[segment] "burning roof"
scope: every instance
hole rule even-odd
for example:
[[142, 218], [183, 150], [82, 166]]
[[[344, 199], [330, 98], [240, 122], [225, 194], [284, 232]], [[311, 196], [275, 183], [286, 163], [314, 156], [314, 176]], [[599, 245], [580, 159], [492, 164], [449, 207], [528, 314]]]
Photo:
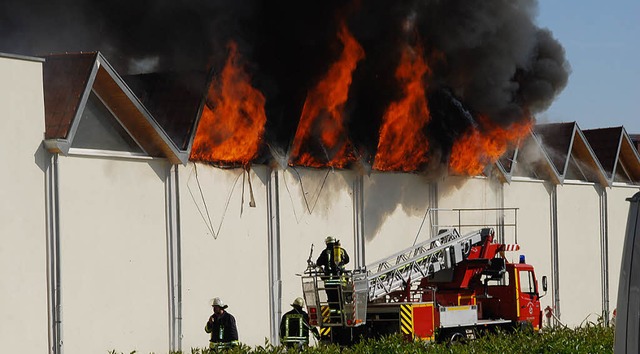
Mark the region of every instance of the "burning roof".
[[[302, 14], [302, 19], [285, 21], [304, 32], [307, 40], [318, 44], [320, 48], [309, 48], [297, 37], [284, 48], [269, 35], [284, 34], [278, 11], [289, 12], [276, 4], [265, 19], [266, 43], [275, 43], [270, 49], [283, 60], [276, 64], [263, 55], [245, 59], [245, 80], [265, 96], [266, 127], [251, 127], [252, 132], [264, 132], [253, 140], [264, 155], [267, 151], [284, 156], [287, 164], [297, 166], [346, 168], [360, 163], [381, 171], [427, 171], [444, 167], [456, 174], [477, 174], [525, 137], [534, 121], [533, 114], [545, 108], [566, 83], [568, 68], [562, 48], [547, 31], [536, 28], [532, 21], [532, 10], [524, 3], [503, 8], [494, 3], [486, 5], [469, 5], [459, 1], [446, 2], [424, 1], [408, 5], [391, 6], [395, 12], [380, 4], [360, 4], [354, 7], [333, 5], [318, 12], [327, 16], [322, 38], [312, 34], [300, 22], [310, 15]], [[193, 159], [221, 164], [246, 163], [259, 157], [250, 158], [227, 155], [211, 159], [192, 154]], [[233, 57], [245, 49], [247, 54], [255, 48], [242, 48], [234, 45]], [[373, 21], [390, 32], [383, 34], [368, 21]], [[268, 85], [260, 87], [265, 80], [275, 80], [275, 90]], [[300, 51], [306, 49], [316, 56], [311, 58]], [[458, 16], [450, 22], [442, 20], [453, 15]], [[245, 132], [238, 129], [237, 134], [244, 137]], [[212, 137], [210, 133], [196, 139]], [[214, 89], [212, 95], [222, 94]]]
[[[213, 75], [191, 153], [191, 159], [221, 165], [243, 165], [281, 155], [288, 165], [347, 168], [357, 164], [383, 171], [422, 171], [445, 170], [460, 174], [477, 174], [508, 150], [516, 147], [534, 122], [534, 114], [545, 109], [567, 83], [569, 70], [562, 47], [547, 30], [535, 26], [536, 3], [528, 0], [505, 1], [340, 1], [306, 2], [288, 0], [272, 1], [194, 1], [187, 4], [173, 1], [85, 3], [69, 0], [65, 4], [38, 17], [38, 4], [8, 1], [0, 5], [3, 13], [16, 15], [3, 27], [0, 51], [16, 51], [33, 55], [49, 52], [101, 50], [141, 99], [159, 84], [152, 76], [159, 72], [201, 72], [204, 78], [198, 80], [205, 83], [211, 70]], [[191, 131], [181, 126], [193, 126], [193, 112], [200, 112], [200, 106], [182, 116], [167, 112], [177, 99], [169, 95], [154, 95], [171, 104], [144, 102], [181, 150], [185, 148]], [[71, 12], [79, 21], [64, 21]]]

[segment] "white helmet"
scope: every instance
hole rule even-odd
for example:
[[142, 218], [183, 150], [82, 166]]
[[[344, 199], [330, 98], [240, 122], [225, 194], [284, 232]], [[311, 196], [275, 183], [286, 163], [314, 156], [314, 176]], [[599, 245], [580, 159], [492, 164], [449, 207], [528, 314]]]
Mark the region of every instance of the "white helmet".
[[297, 306], [302, 308], [303, 306], [304, 308], [304, 299], [300, 297], [297, 297], [293, 302], [291, 305], [291, 306], [295, 307]]
[[217, 297], [211, 300], [211, 306], [217, 306], [222, 308], [225, 309], [228, 307], [219, 297]]
[[336, 242], [336, 239], [334, 237], [330, 236], [329, 236], [325, 238], [325, 243], [327, 244], [331, 244]]

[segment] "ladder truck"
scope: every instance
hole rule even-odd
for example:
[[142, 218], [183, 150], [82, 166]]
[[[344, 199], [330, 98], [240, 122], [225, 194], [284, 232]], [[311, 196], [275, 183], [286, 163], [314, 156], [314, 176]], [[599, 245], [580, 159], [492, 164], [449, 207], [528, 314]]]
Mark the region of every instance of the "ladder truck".
[[[311, 325], [319, 327], [320, 341], [348, 345], [361, 339], [400, 333], [408, 340], [451, 341], [474, 338], [485, 330], [521, 328], [539, 331], [542, 321], [538, 284], [533, 266], [526, 264], [522, 254], [518, 263], [510, 263], [504, 257], [504, 252], [519, 250], [518, 246], [495, 242], [495, 234], [493, 228], [485, 228], [462, 235], [454, 228], [440, 230], [437, 236], [399, 252], [364, 268], [345, 272], [335, 277], [327, 277], [311, 264], [302, 276], [302, 286]], [[338, 291], [338, 303], [328, 303], [326, 291]], [[547, 282], [546, 277], [542, 277], [542, 288], [546, 295]]]

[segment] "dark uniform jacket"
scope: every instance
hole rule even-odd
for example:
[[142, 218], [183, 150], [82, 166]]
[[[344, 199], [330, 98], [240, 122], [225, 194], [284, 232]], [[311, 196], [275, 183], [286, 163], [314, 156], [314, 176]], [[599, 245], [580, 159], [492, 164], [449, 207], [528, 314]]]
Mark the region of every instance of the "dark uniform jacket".
[[[309, 329], [311, 329], [317, 337], [319, 335], [316, 328], [311, 328], [309, 324], [309, 316], [304, 310], [294, 307], [293, 309], [283, 315], [280, 325], [280, 338], [284, 340], [284, 339], [292, 337], [304, 337], [307, 344], [309, 340]], [[304, 321], [301, 324], [300, 320]]]
[[316, 265], [323, 267], [325, 275], [338, 275], [343, 266], [349, 263], [349, 257], [347, 253], [343, 248], [339, 246], [335, 246], [332, 244], [328, 244], [327, 246], [319, 256], [316, 261]]
[[222, 315], [218, 316], [214, 314], [210, 318], [205, 327], [205, 331], [208, 333], [211, 333], [211, 337], [210, 341], [216, 343], [224, 343], [238, 341], [238, 335], [235, 318], [229, 313], [225, 311]]

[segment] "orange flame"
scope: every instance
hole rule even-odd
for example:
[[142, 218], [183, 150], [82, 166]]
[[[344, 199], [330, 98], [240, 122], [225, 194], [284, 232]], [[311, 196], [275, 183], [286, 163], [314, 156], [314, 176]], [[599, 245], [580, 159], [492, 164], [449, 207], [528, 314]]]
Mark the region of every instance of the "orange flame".
[[472, 128], [459, 139], [455, 141], [452, 150], [449, 163], [450, 168], [453, 173], [473, 176], [482, 173], [486, 165], [494, 163], [504, 154], [509, 147], [516, 146], [529, 132], [533, 123], [532, 119], [528, 119], [523, 122], [515, 123], [508, 129], [503, 128], [490, 123], [488, 119], [480, 117], [480, 122], [486, 129], [482, 132], [476, 128]]
[[[350, 142], [348, 138], [344, 121], [344, 106], [348, 98], [349, 88], [352, 82], [352, 74], [358, 63], [365, 55], [364, 50], [351, 34], [343, 22], [339, 30], [338, 36], [343, 45], [343, 51], [338, 61], [332, 65], [324, 78], [308, 93], [291, 149], [290, 164], [317, 167], [329, 166], [343, 169], [349, 162], [356, 160], [354, 156], [349, 150]], [[322, 162], [308, 150], [310, 143], [315, 137], [318, 141], [317, 143], [323, 152], [325, 158]]]
[[391, 103], [383, 117], [377, 151], [373, 168], [382, 171], [415, 171], [427, 161], [428, 142], [423, 130], [431, 118], [427, 102], [423, 80], [425, 75], [430, 74], [430, 70], [423, 57], [423, 49], [419, 46], [415, 48], [406, 47], [402, 54], [401, 60], [395, 74], [396, 78], [403, 86], [404, 95], [401, 100]]
[[236, 42], [229, 42], [229, 54], [220, 77], [214, 80], [209, 88], [207, 103], [204, 108], [199, 122], [190, 158], [196, 161], [218, 162], [226, 164], [247, 164], [257, 156], [265, 128], [266, 116], [264, 107], [266, 100], [262, 93], [251, 85], [250, 78], [241, 66]]

